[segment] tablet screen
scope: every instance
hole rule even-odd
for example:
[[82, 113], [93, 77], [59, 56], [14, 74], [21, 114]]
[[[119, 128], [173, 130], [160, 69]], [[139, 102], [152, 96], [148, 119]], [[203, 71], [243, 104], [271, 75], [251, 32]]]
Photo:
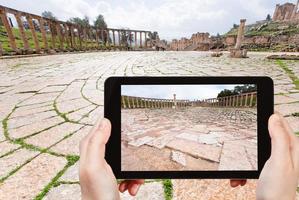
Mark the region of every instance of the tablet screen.
[[189, 84], [175, 85], [155, 84], [153, 85], [121, 85], [121, 171], [199, 171], [258, 170], [257, 127], [257, 85], [253, 84]]

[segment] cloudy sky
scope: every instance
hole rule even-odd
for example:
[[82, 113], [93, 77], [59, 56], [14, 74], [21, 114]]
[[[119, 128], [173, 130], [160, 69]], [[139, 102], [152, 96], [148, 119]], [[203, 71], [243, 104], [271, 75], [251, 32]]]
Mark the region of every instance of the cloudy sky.
[[[252, 23], [258, 20], [265, 19], [268, 13], [272, 15], [277, 3], [285, 3], [285, 0], [252, 0], [248, 1], [240, 0], [45, 0], [32, 0], [28, 1], [16, 0], [0, 0], [0, 4], [6, 6], [40, 15], [42, 11], [47, 10], [51, 11], [61, 20], [66, 20], [74, 16], [82, 17], [86, 14], [93, 21], [98, 14], [103, 14], [109, 27], [116, 28], [120, 28], [141, 29], [159, 32], [160, 38], [170, 40], [174, 38], [189, 37], [196, 32], [210, 32], [211, 34], [224, 33], [231, 28], [233, 23], [239, 23], [239, 18], [246, 18], [248, 23]], [[295, 0], [288, 1], [295, 3]]]
[[176, 94], [176, 99], [195, 100], [195, 99], [200, 100], [210, 98], [216, 98], [219, 92], [224, 89], [232, 89], [238, 85], [227, 84], [225, 85], [121, 85], [121, 94], [123, 95], [143, 97], [154, 98], [169, 99], [173, 99], [173, 94]]

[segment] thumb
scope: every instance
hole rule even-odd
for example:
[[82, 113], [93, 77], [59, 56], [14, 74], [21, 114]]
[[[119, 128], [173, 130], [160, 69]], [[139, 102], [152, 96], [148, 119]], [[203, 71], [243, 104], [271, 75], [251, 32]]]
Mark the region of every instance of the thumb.
[[276, 158], [280, 158], [278, 159], [285, 158], [290, 158], [290, 147], [289, 149], [290, 143], [290, 139], [288, 133], [283, 124], [283, 122], [282, 117], [278, 114], [273, 114], [269, 119], [268, 123], [268, 127], [271, 139], [271, 157]]
[[104, 159], [105, 151], [105, 146], [109, 139], [111, 132], [111, 124], [109, 120], [105, 118], [103, 118], [99, 124], [98, 124], [89, 140], [89, 144], [88, 148], [90, 153], [91, 154], [103, 157]]

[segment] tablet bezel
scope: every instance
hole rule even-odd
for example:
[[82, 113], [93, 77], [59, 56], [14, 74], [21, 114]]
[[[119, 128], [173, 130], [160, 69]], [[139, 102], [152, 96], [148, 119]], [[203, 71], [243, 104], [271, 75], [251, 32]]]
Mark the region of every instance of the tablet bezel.
[[[111, 167], [117, 179], [162, 179], [166, 178], [179, 179], [196, 179], [201, 178], [218, 179], [254, 179], [258, 178], [263, 166], [270, 156], [271, 150], [271, 143], [268, 131], [268, 120], [272, 113], [273, 115], [274, 99], [274, 93], [273, 82], [271, 78], [263, 76], [247, 77], [243, 76], [233, 77], [196, 77], [192, 76], [184, 77], [158, 77], [109, 77], [105, 82], [104, 109], [104, 116], [110, 120], [112, 125], [111, 135], [106, 147], [105, 159]], [[179, 84], [257, 84], [257, 124], [258, 158], [258, 170], [252, 170], [240, 171], [236, 170], [228, 171], [156, 171], [121, 171], [121, 85], [164, 85]]]

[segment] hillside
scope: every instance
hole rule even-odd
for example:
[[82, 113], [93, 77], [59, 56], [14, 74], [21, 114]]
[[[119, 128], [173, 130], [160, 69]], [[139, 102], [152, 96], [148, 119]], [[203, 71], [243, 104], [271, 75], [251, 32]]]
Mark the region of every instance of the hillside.
[[[299, 41], [299, 24], [287, 22], [260, 21], [254, 24], [247, 25], [245, 28], [245, 38], [243, 43], [246, 48], [253, 50], [260, 50], [265, 51], [263, 50], [286, 51], [298, 51]], [[237, 36], [238, 27], [234, 27], [228, 32], [224, 35], [225, 37], [230, 36]]]

